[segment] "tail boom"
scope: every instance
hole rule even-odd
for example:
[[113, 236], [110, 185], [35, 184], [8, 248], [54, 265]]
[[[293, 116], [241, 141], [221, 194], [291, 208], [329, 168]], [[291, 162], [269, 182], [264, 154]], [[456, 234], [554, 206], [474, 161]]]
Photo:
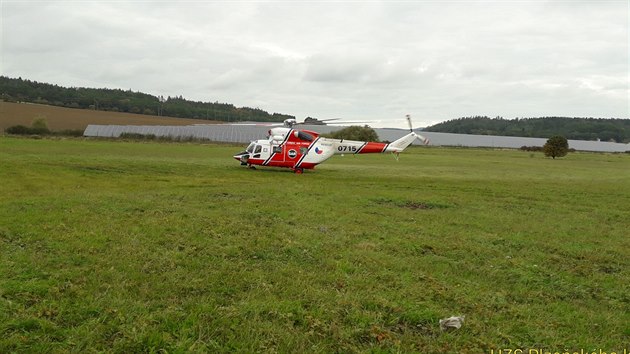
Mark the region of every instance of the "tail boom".
[[414, 132], [410, 132], [410, 133], [391, 143], [389, 145], [384, 152], [393, 152], [397, 153], [401, 152], [410, 145], [417, 139], [421, 140], [425, 145], [428, 145], [429, 141], [428, 139], [422, 136], [417, 134]]
[[331, 142], [334, 147], [334, 154], [355, 154], [378, 153], [392, 152], [397, 153], [401, 152], [417, 139], [420, 139], [424, 144], [428, 144], [428, 139], [425, 138], [413, 132], [412, 132], [391, 143], [369, 142], [342, 140], [324, 139], [327, 141]]

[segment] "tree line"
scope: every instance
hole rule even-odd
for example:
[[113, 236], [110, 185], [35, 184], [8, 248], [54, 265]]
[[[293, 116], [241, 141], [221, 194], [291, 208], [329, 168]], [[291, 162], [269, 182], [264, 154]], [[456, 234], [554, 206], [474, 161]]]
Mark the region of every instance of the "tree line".
[[500, 117], [492, 118], [485, 116], [475, 116], [471, 117], [464, 117], [447, 121], [425, 128], [425, 131], [465, 134], [511, 136], [549, 138], [557, 135], [576, 140], [597, 140], [624, 143], [630, 142], [630, 119], [623, 119], [552, 117], [505, 119]]
[[0, 99], [9, 102], [29, 102], [71, 108], [88, 109], [174, 117], [226, 121], [250, 121], [281, 122], [294, 116], [276, 113], [271, 114], [258, 108], [242, 107], [236, 107], [231, 104], [215, 102], [203, 102], [187, 100], [181, 96], [171, 97], [156, 96], [130, 90], [100, 88], [66, 87], [18, 78], [11, 78], [0, 75]]

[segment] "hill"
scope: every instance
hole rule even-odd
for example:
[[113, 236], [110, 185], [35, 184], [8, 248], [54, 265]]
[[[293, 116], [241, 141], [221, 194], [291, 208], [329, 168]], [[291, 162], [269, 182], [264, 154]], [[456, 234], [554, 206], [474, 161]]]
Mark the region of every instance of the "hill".
[[554, 135], [562, 135], [568, 139], [581, 140], [597, 140], [624, 143], [630, 142], [630, 119], [582, 118], [557, 117], [525, 118], [510, 120], [500, 117], [492, 118], [485, 116], [475, 116], [455, 119], [447, 121], [425, 128], [424, 131], [465, 134], [511, 136], [549, 138]]
[[69, 88], [46, 83], [0, 76], [0, 99], [7, 102], [28, 102], [70, 108], [90, 109], [97, 111], [120, 112], [149, 115], [196, 119], [227, 121], [238, 121], [249, 120], [275, 122], [281, 122], [286, 119], [296, 117], [288, 115], [276, 113], [271, 114], [258, 108], [240, 107], [225, 103], [191, 101], [181, 97], [170, 97], [156, 96], [144, 93], [118, 89], [73, 87]]
[[136, 125], [175, 125], [204, 124], [219, 123], [216, 121], [168, 117], [127, 113], [121, 112], [97, 111], [93, 110], [58, 107], [48, 105], [27, 103], [18, 103], [4, 102], [0, 101], [0, 132], [11, 126], [19, 125], [30, 126], [35, 119], [45, 119], [49, 128], [54, 131], [71, 130], [84, 130], [88, 124], [93, 124]]

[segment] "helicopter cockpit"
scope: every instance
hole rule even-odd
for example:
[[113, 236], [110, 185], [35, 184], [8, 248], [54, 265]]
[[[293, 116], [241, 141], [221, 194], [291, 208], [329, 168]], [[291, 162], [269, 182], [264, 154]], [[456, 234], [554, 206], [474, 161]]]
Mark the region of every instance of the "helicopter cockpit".
[[260, 155], [264, 152], [267, 156], [269, 151], [268, 146], [268, 142], [264, 140], [259, 140], [257, 141], [253, 141], [247, 146], [246, 150], [234, 155], [234, 158], [238, 159], [244, 164], [251, 158], [257, 159], [262, 158], [267, 158]]
[[247, 147], [246, 152], [248, 152], [251, 158], [258, 158], [262, 157], [260, 155], [262, 151], [262, 145], [261, 145], [256, 142], [251, 142], [249, 146]]

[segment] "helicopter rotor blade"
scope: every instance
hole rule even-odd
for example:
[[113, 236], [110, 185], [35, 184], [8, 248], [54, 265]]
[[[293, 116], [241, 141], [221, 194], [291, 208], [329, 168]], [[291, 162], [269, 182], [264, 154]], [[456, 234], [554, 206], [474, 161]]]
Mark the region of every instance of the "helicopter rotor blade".
[[323, 122], [330, 121], [339, 120], [342, 118], [330, 118], [328, 119], [318, 119], [319, 121]]
[[408, 114], [407, 113], [406, 118], [409, 128], [410, 132], [413, 132], [413, 129], [410, 115]]
[[329, 123], [329, 125], [349, 125], [362, 124], [379, 123], [382, 121], [378, 120], [367, 120], [363, 121], [357, 120], [348, 120], [344, 121], [340, 121]]
[[418, 139], [420, 139], [424, 145], [428, 145], [430, 144], [430, 140], [428, 138], [418, 134], [416, 134]]
[[343, 118], [333, 118], [329, 119], [324, 119], [310, 120], [312, 121], [307, 120], [300, 122], [293, 123], [295, 125], [352, 125], [361, 124], [380, 123], [380, 120], [340, 120]]
[[[282, 126], [283, 124], [284, 123], [270, 122], [255, 122], [241, 123], [235, 122], [237, 123], [224, 123], [220, 125], [244, 126]], [[193, 124], [196, 125], [209, 125], [207, 124]]]

